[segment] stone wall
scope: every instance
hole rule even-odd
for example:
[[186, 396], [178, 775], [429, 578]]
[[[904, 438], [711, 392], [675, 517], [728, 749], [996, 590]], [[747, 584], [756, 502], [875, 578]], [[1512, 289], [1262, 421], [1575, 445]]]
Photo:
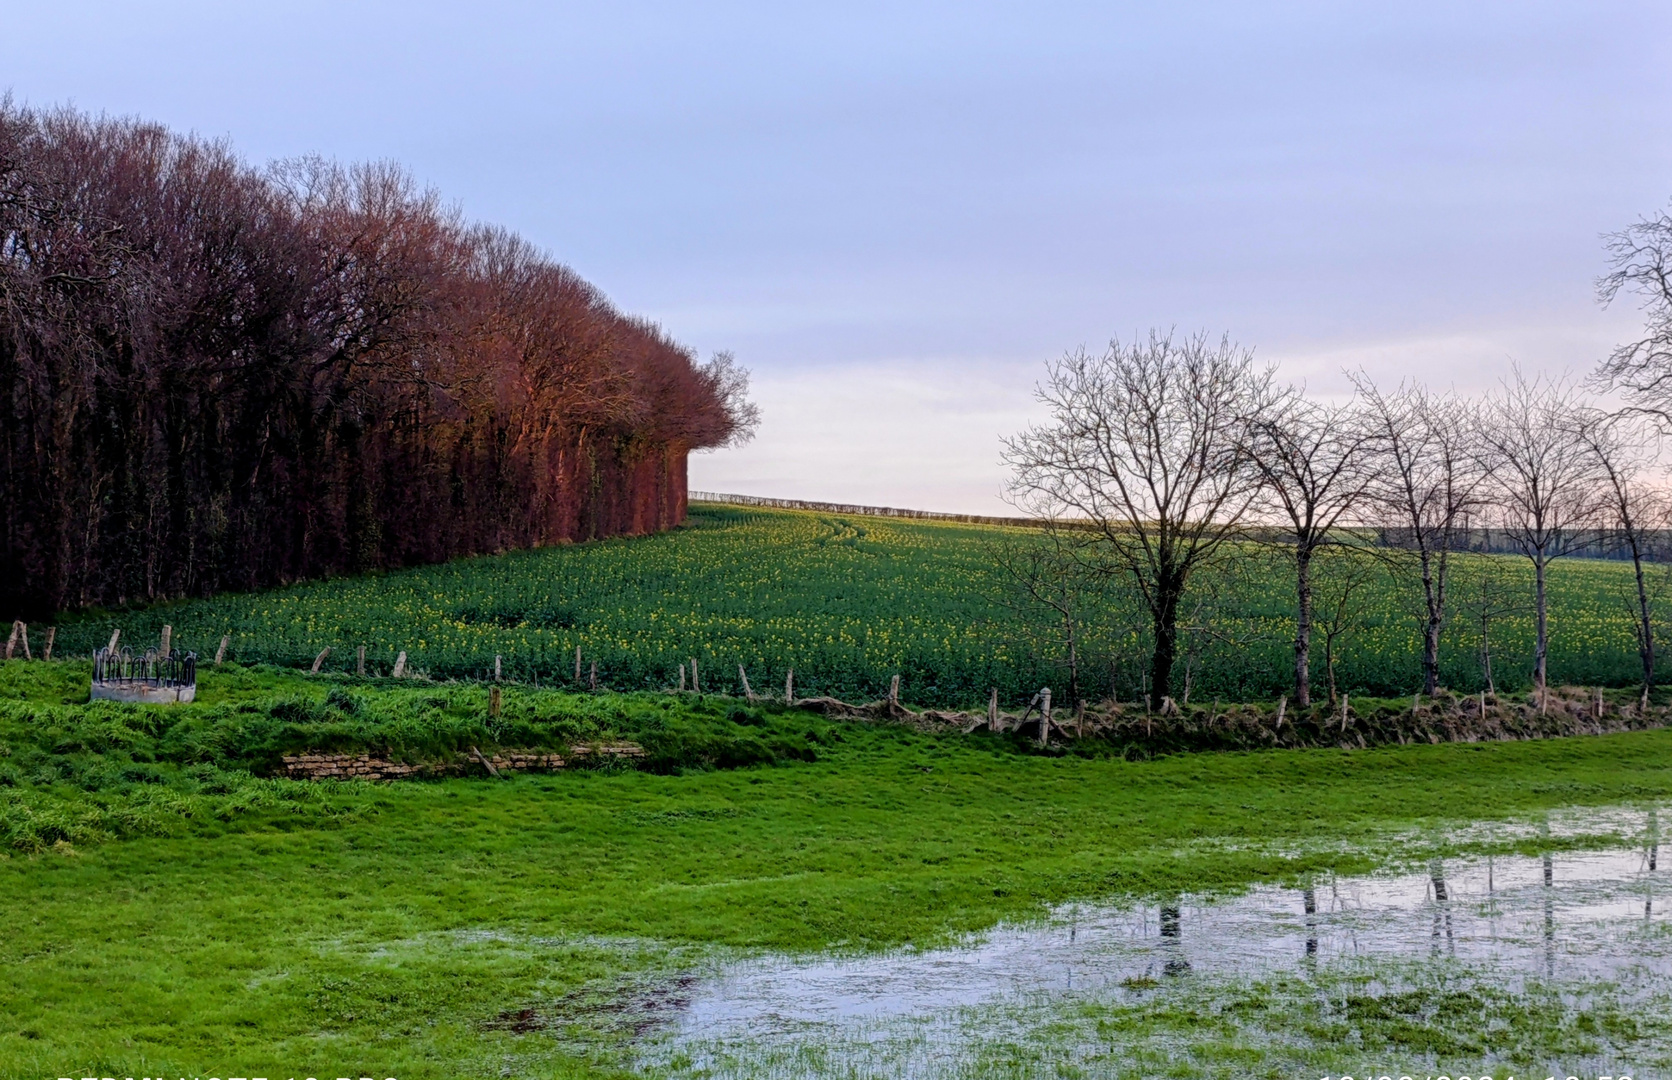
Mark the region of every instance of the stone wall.
[[467, 751], [449, 759], [416, 763], [395, 762], [372, 754], [305, 753], [283, 756], [281, 775], [296, 780], [353, 779], [384, 781], [475, 773], [485, 775], [484, 760], [497, 772], [551, 772], [588, 759], [639, 759], [646, 753], [640, 746], [629, 743], [571, 747], [567, 757], [554, 752], [522, 749], [503, 749], [484, 754], [481, 759]]

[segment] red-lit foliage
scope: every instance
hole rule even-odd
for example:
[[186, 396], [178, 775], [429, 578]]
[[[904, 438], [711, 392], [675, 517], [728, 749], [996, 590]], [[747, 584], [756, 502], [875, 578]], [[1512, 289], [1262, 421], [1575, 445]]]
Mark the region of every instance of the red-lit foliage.
[[684, 519], [686, 452], [746, 436], [754, 421], [742, 374], [723, 356], [703, 365], [656, 327], [620, 314], [590, 285], [508, 232], [466, 224], [388, 164], [345, 168], [315, 159], [257, 171], [220, 144], [175, 135], [155, 125], [22, 109], [0, 98], [0, 529], [0, 611], [42, 614], [55, 609], [263, 585], [524, 546], [665, 528]]

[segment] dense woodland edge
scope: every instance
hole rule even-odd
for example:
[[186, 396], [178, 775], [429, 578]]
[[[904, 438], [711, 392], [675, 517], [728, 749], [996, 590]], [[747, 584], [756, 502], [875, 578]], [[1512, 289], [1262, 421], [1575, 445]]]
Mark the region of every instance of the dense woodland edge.
[[619, 312], [589, 283], [508, 230], [468, 222], [396, 166], [306, 159], [255, 168], [222, 143], [174, 133], [154, 123], [25, 108], [0, 97], [0, 501], [0, 610], [36, 618], [58, 610], [238, 590], [544, 544], [665, 529], [685, 518], [687, 453], [748, 436], [755, 418], [743, 373], [722, 353], [704, 364], [654, 324]]

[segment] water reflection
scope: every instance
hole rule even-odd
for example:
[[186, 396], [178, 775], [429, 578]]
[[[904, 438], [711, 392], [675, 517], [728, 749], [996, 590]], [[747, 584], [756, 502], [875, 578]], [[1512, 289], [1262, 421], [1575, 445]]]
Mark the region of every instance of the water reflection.
[[1315, 958], [1318, 946], [1316, 914], [1317, 910], [1316, 894], [1313, 885], [1309, 883], [1303, 891], [1303, 907], [1307, 934], [1305, 948], [1305, 956], [1309, 958]]
[[1319, 878], [1294, 888], [1258, 887], [1229, 899], [1173, 895], [1150, 904], [1070, 905], [1042, 924], [1002, 927], [959, 946], [861, 957], [759, 958], [723, 965], [700, 981], [671, 1044], [796, 1045], [807, 1038], [844, 1040], [878, 1024], [929, 1022], [966, 1008], [1018, 1002], [1063, 1003], [1151, 992], [1160, 976], [1183, 981], [1269, 973], [1301, 966], [1308, 971], [1379, 958], [1470, 965], [1496, 973], [1497, 985], [1513, 988], [1522, 980], [1639, 979], [1664, 988], [1672, 972], [1672, 934], [1651, 900], [1658, 877], [1658, 818], [1638, 816], [1631, 831], [1644, 839], [1625, 850], [1433, 861], [1419, 873], [1381, 877]]
[[1173, 977], [1189, 974], [1192, 969], [1190, 961], [1182, 955], [1181, 939], [1181, 908], [1176, 900], [1170, 904], [1164, 904], [1160, 907], [1158, 916], [1159, 934], [1167, 951], [1163, 967], [1164, 974]]

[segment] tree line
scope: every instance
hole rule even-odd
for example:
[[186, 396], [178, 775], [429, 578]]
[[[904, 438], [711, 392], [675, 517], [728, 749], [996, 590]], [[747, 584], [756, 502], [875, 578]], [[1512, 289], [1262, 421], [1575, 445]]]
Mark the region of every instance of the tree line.
[[253, 168], [223, 143], [173, 133], [156, 124], [26, 108], [0, 98], [0, 462], [0, 609], [25, 614], [235, 589], [672, 525], [684, 517], [686, 452], [747, 437], [756, 421], [744, 373], [724, 353], [703, 364], [654, 324], [619, 312], [591, 285], [514, 233], [466, 220], [396, 166], [306, 159]]
[[[1617, 348], [1582, 384], [1514, 371], [1494, 393], [1473, 398], [1408, 382], [1389, 388], [1354, 372], [1352, 400], [1325, 403], [1288, 384], [1232, 340], [1158, 332], [1093, 353], [1082, 349], [1050, 363], [1036, 393], [1049, 417], [1006, 441], [1010, 499], [1024, 511], [1054, 524], [1039, 539], [1002, 545], [996, 554], [1024, 603], [1048, 614], [1060, 628], [1072, 699], [1079, 699], [1081, 626], [1107, 587], [1116, 583], [1134, 594], [1148, 624], [1147, 704], [1151, 709], [1172, 709], [1187, 605], [1199, 580], [1240, 560], [1280, 553], [1292, 583], [1293, 697], [1301, 708], [1313, 703], [1315, 634], [1322, 629], [1327, 678], [1334, 698], [1334, 652], [1372, 567], [1405, 583], [1420, 599], [1421, 694], [1439, 691], [1442, 629], [1461, 612], [1480, 621], [1486, 677], [1490, 683], [1490, 621], [1521, 606], [1483, 579], [1480, 596], [1453, 595], [1457, 557], [1484, 527], [1532, 569], [1525, 608], [1533, 620], [1532, 684], [1541, 703], [1546, 695], [1549, 638], [1548, 572], [1559, 558], [1607, 553], [1630, 560], [1634, 573], [1633, 621], [1644, 699], [1654, 683], [1657, 648], [1651, 563], [1672, 521], [1672, 508], [1659, 464], [1663, 439], [1672, 429], [1672, 219], [1660, 213], [1608, 238], [1612, 269], [1597, 285], [1605, 304], [1628, 292], [1641, 296], [1648, 316], [1643, 338]], [[1322, 610], [1315, 592], [1316, 568], [1327, 554], [1334, 570]], [[1614, 407], [1603, 407], [1597, 394], [1614, 394]]]

